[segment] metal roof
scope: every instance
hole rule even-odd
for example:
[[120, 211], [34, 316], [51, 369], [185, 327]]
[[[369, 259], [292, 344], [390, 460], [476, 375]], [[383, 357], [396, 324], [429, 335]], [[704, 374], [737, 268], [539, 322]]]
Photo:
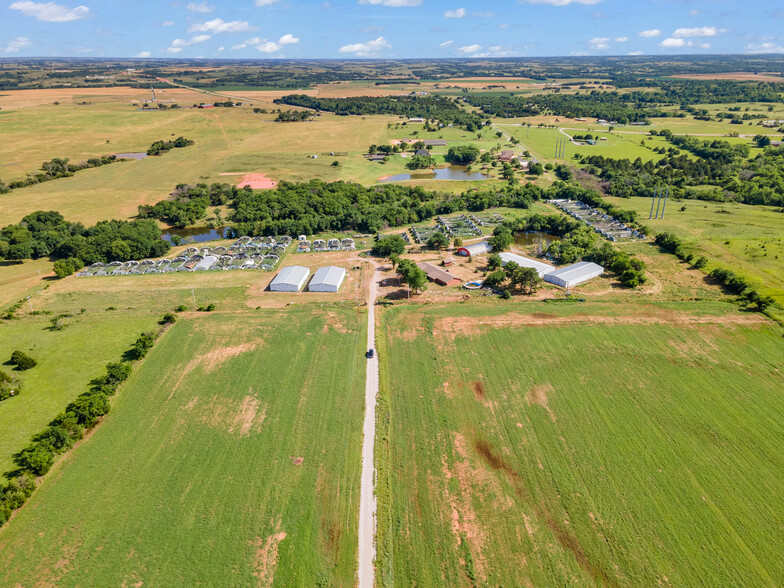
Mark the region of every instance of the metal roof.
[[581, 283], [602, 274], [604, 270], [603, 266], [590, 262], [580, 262], [566, 266], [548, 273], [545, 277], [545, 281], [555, 283], [567, 287]]
[[540, 277], [551, 272], [555, 269], [552, 265], [526, 257], [513, 253], [507, 252], [503, 252], [499, 254], [504, 265], [510, 262], [514, 262], [523, 267], [532, 268], [536, 269]]
[[343, 267], [330, 266], [320, 268], [316, 271], [312, 280], [309, 286], [309, 290], [317, 291], [320, 288], [339, 288], [346, 276], [346, 271]]
[[308, 268], [300, 266], [288, 266], [281, 269], [280, 271], [270, 284], [270, 288], [273, 289], [276, 287], [291, 288], [301, 289], [310, 273]]

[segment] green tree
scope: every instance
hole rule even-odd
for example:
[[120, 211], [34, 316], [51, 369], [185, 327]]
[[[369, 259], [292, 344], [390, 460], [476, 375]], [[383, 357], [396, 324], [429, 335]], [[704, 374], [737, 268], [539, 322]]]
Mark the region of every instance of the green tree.
[[543, 174], [544, 173], [544, 169], [542, 165], [541, 164], [537, 162], [538, 163], [532, 163], [529, 167], [528, 172], [529, 174], [538, 176]]
[[31, 369], [37, 365], [37, 361], [20, 350], [17, 350], [12, 353], [10, 360], [10, 363], [15, 366], [18, 371], [25, 371]]
[[494, 231], [494, 235], [488, 239], [488, 242], [492, 247], [494, 251], [504, 251], [508, 249], [514, 241], [514, 239], [510, 231], [503, 227], [497, 227]]
[[427, 288], [427, 275], [425, 271], [414, 265], [407, 273], [405, 276], [405, 281], [415, 294], [416, 293], [423, 291]]
[[502, 266], [502, 258], [497, 253], [493, 253], [488, 257], [488, 261], [487, 263], [488, 269], [492, 270], [496, 270]]
[[405, 252], [406, 244], [404, 239], [399, 235], [389, 235], [383, 237], [376, 242], [371, 250], [371, 253], [376, 256], [383, 257], [388, 257], [394, 253], [400, 255]]
[[449, 240], [447, 236], [443, 233], [437, 231], [431, 235], [427, 242], [428, 247], [432, 249], [439, 250], [446, 248], [449, 244]]
[[450, 147], [445, 158], [447, 162], [457, 165], [468, 165], [474, 162], [479, 158], [480, 152], [479, 148], [471, 145], [460, 146]]

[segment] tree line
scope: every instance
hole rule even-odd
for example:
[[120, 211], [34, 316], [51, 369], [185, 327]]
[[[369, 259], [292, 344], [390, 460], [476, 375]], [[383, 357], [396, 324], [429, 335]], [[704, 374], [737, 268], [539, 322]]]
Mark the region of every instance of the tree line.
[[292, 94], [274, 100], [275, 103], [302, 107], [317, 111], [331, 112], [339, 116], [356, 115], [372, 115], [381, 114], [405, 116], [411, 118], [421, 118], [462, 127], [471, 132], [481, 128], [484, 117], [464, 109], [455, 101], [447, 97], [431, 96], [416, 96], [374, 97], [365, 96], [342, 98], [318, 98], [300, 94]]
[[25, 187], [45, 182], [64, 177], [71, 177], [75, 173], [84, 169], [88, 169], [110, 164], [122, 160], [113, 155], [109, 155], [96, 158], [91, 158], [86, 161], [80, 163], [74, 164], [67, 158], [55, 158], [42, 164], [40, 170], [32, 174], [28, 174], [26, 178], [5, 183], [0, 179], [0, 194], [9, 192], [11, 190]]
[[220, 206], [237, 199], [239, 192], [244, 191], [251, 195], [251, 188], [241, 188], [225, 183], [214, 183], [209, 185], [201, 183], [196, 185], [178, 184], [172, 192], [169, 200], [160, 201], [154, 205], [140, 205], [137, 210], [139, 219], [153, 218], [163, 221], [173, 226], [183, 228], [196, 223], [205, 216], [208, 206]]

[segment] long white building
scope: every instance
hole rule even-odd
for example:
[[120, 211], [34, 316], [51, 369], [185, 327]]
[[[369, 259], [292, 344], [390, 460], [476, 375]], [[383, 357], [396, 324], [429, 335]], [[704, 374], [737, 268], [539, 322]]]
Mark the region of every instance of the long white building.
[[312, 292], [337, 292], [342, 284], [346, 276], [346, 270], [342, 267], [328, 266], [320, 268], [315, 272], [314, 276], [309, 285], [308, 290]]
[[549, 264], [513, 253], [509, 252], [503, 252], [499, 254], [502, 260], [502, 265], [505, 266], [510, 262], [516, 262], [520, 267], [532, 268], [536, 270], [540, 278], [555, 270], [555, 267]]
[[281, 269], [275, 278], [271, 282], [269, 287], [270, 291], [291, 292], [297, 292], [301, 290], [305, 284], [310, 274], [310, 269], [300, 266], [288, 266]]
[[597, 264], [590, 262], [579, 262], [553, 271], [544, 275], [544, 281], [566, 288], [569, 288], [603, 274], [604, 268]]

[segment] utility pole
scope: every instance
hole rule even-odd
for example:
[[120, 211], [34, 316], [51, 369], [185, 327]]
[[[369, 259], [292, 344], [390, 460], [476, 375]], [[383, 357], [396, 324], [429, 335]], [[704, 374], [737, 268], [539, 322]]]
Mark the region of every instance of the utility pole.
[[196, 306], [195, 294], [193, 288], [192, 290], [192, 295], [194, 307]]
[[669, 187], [667, 187], [667, 191], [666, 192], [664, 201], [662, 209], [661, 218], [663, 219], [666, 206], [667, 200], [669, 193]]
[[656, 199], [659, 189], [659, 187], [655, 188], [654, 193], [652, 200], [651, 209], [649, 215], [649, 219], [651, 219], [653, 214], [653, 209]]
[[31, 296], [27, 296], [27, 299], [29, 303], [30, 307], [31, 314], [33, 312], [33, 308], [31, 298]]

